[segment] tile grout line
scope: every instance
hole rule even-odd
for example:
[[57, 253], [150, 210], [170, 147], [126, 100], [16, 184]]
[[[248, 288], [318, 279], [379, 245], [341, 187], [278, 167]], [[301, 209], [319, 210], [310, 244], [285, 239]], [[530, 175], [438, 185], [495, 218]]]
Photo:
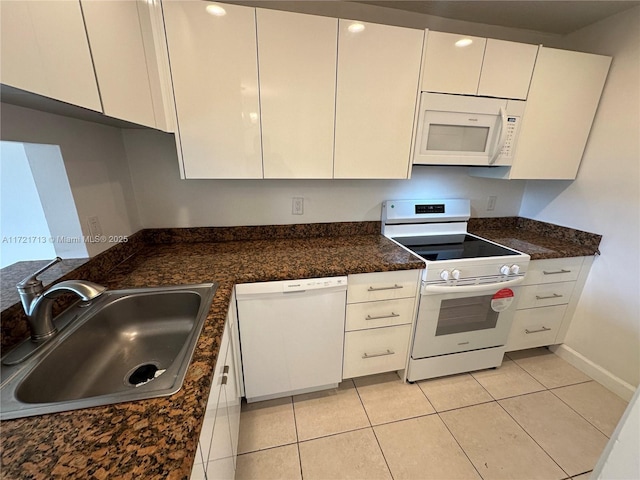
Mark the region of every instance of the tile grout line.
[[[515, 360], [510, 357], [509, 357], [512, 362], [520, 369], [530, 377], [537, 383], [541, 385], [544, 389], [548, 390], [548, 387], [539, 380], [532, 374], [523, 367]], [[527, 358], [531, 358], [533, 357], [529, 357]]]
[[[478, 403], [448, 410], [443, 410], [443, 412], [449, 412], [478, 405], [494, 402], [500, 406], [516, 423], [540, 448], [564, 473], [568, 475], [568, 479], [573, 478], [558, 463], [525, 429], [499, 402], [499, 400], [504, 400], [529, 395], [546, 391], [550, 392], [556, 396], [551, 389], [541, 382], [533, 375], [516, 362], [516, 360], [512, 358], [505, 353], [508, 359], [513, 362], [516, 366], [544, 388], [544, 390], [542, 390], [515, 395], [498, 399], [476, 379], [472, 372], [467, 372], [475, 381], [493, 400], [491, 401]], [[440, 415], [441, 412], [436, 411], [436, 413], [461, 449], [479, 475], [483, 478], [479, 471], [473, 463], [462, 446], [458, 441]], [[580, 382], [574, 384], [564, 385], [567, 386], [576, 385], [589, 382], [595, 380], [591, 379], [586, 381]], [[421, 390], [429, 402], [430, 402], [426, 393], [421, 387]], [[604, 434], [600, 429], [593, 425], [597, 430]], [[564, 386], [553, 387], [556, 388], [563, 388]]]
[[[604, 435], [607, 439], [611, 438], [597, 426], [587, 418], [575, 409], [569, 404], [560, 397], [553, 391], [554, 389], [547, 390], [557, 398], [564, 404], [595, 428], [598, 431]], [[583, 382], [576, 384], [569, 385], [565, 386], [555, 387], [557, 389], [588, 383], [590, 382], [588, 380], [587, 382]], [[596, 380], [590, 380], [594, 382]]]
[[[492, 399], [497, 402], [497, 400], [482, 383], [480, 383], [478, 379], [476, 379], [472, 372], [468, 372], [468, 374]], [[503, 360], [504, 362], [504, 358], [503, 356]]]
[[[499, 406], [521, 429], [551, 460], [557, 465], [560, 470], [566, 474], [568, 478], [573, 477], [568, 472], [564, 470], [556, 460], [552, 457], [550, 453], [545, 450], [536, 440], [525, 428], [525, 427], [518, 422], [516, 418], [512, 416], [508, 410], [497, 401], [496, 402]], [[541, 393], [539, 392], [531, 392], [534, 393]]]
[[[484, 479], [480, 472], [476, 466], [470, 458], [467, 453], [457, 439], [443, 418], [441, 417], [439, 412], [436, 412], [436, 414], [456, 443], [471, 465], [477, 472], [481, 479]], [[498, 401], [493, 400], [494, 403]], [[490, 403], [489, 401], [485, 403]]]
[[[433, 409], [435, 414], [443, 424], [454, 440], [471, 465], [481, 478], [484, 479], [475, 465], [471, 460], [466, 452], [456, 437], [455, 437], [442, 417], [428, 397], [426, 393], [420, 386], [418, 381], [413, 383], [416, 384], [426, 399]], [[445, 411], [452, 411], [467, 407], [458, 407], [458, 408]], [[488, 402], [481, 402], [486, 403], [495, 402], [495, 400], [491, 400]], [[468, 373], [477, 383], [477, 381], [473, 376]], [[433, 414], [425, 415], [425, 417]], [[490, 394], [488, 395], [493, 398]]]
[[436, 414], [438, 413], [435, 407], [424, 390], [420, 387], [419, 381], [415, 381], [413, 384], [417, 385], [420, 390], [427, 401]]
[[[604, 435], [609, 439], [610, 437], [604, 432], [594, 424], [576, 410], [574, 408], [553, 392], [554, 389], [564, 388], [576, 385], [579, 385], [591, 382], [597, 382], [592, 378], [585, 374], [590, 380], [581, 381], [564, 385], [560, 385], [555, 387], [548, 387], [545, 385], [529, 372], [517, 363], [517, 361], [509, 356], [510, 360], [525, 372], [544, 387], [548, 391], [552, 393], [552, 394], [566, 405], [573, 411]], [[516, 396], [504, 398], [515, 398]], [[532, 356], [527, 358], [533, 358]], [[533, 393], [538, 393], [536, 392], [530, 392]], [[508, 357], [508, 352], [506, 354]]]
[[363, 409], [367, 418], [368, 422], [377, 444], [390, 476], [392, 480], [394, 479], [393, 474], [387, 460], [383, 450], [381, 446], [370, 418], [359, 391], [355, 381], [351, 379]]
[[300, 475], [301, 480], [305, 479], [304, 478], [302, 467], [302, 462], [300, 450], [300, 444], [296, 418], [295, 409], [295, 404], [294, 397], [292, 394], [291, 399], [292, 409], [294, 422], [294, 426], [296, 434], [296, 446], [298, 454], [298, 459]]

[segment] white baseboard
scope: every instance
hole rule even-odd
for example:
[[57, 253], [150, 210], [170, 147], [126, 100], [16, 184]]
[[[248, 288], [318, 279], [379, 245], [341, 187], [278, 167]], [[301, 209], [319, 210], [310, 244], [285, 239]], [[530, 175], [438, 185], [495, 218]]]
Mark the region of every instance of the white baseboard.
[[588, 359], [567, 345], [563, 344], [551, 346], [548, 348], [557, 355], [601, 384], [605, 387], [625, 400], [630, 401], [636, 389], [634, 386], [621, 379], [599, 365]]

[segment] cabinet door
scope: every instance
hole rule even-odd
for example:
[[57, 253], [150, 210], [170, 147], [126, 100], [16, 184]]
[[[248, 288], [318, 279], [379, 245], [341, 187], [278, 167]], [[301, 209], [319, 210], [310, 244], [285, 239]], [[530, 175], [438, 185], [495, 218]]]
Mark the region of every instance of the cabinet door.
[[213, 376], [203, 423], [199, 440], [202, 456], [202, 460], [206, 466], [209, 460], [216, 419], [216, 414], [220, 400], [223, 387], [224, 369], [229, 343], [229, 337], [226, 327], [221, 341], [221, 345]]
[[[217, 478], [226, 479], [234, 479], [234, 462], [230, 431], [229, 408], [226, 391], [229, 370], [228, 359], [232, 357], [230, 348], [231, 334], [228, 322], [224, 330], [214, 372], [204, 420], [199, 440], [202, 454], [202, 459], [207, 479]], [[199, 472], [199, 469], [194, 469], [194, 473]]]
[[182, 155], [182, 174], [184, 178], [262, 178], [262, 161], [259, 105], [255, 9], [243, 6], [224, 4], [225, 15], [219, 15], [214, 6], [223, 6], [197, 0], [164, 0], [163, 7], [176, 108], [180, 148]]
[[161, 3], [153, 1], [137, 0], [138, 13], [144, 46], [150, 88], [155, 119], [156, 128], [174, 134], [176, 130], [176, 121], [175, 102], [173, 93], [164, 22]]
[[583, 154], [611, 61], [611, 57], [541, 47], [537, 58], [510, 177], [517, 179], [575, 179]]
[[233, 480], [235, 476], [235, 467], [230, 434], [229, 409], [224, 387], [220, 393], [220, 399], [216, 412], [215, 423], [209, 456], [206, 466], [206, 476], [207, 480]]
[[273, 10], [257, 9], [257, 25], [264, 177], [269, 178], [333, 178], [333, 149], [338, 19]]
[[1, 13], [0, 17], [1, 23], [0, 33], [1, 37], [1, 66], [0, 71], [1, 83], [42, 95], [50, 96], [37, 44], [36, 35], [29, 11], [29, 3], [17, 1], [1, 1], [0, 5]]
[[102, 110], [79, 0], [61, 0], [59, 1], [31, 1], [27, 2], [9, 1], [0, 2], [2, 10], [2, 52], [2, 83], [21, 89], [97, 111]]
[[422, 80], [422, 90], [431, 92], [476, 95], [483, 61], [486, 39], [484, 38], [439, 32], [427, 31]]
[[478, 95], [485, 96], [526, 100], [538, 51], [538, 46], [492, 39], [487, 40], [478, 89]]
[[[334, 178], [408, 178], [409, 173], [411, 140], [417, 96], [421, 54], [424, 34], [422, 30], [375, 24], [355, 22], [340, 19], [339, 26], [334, 171]], [[363, 26], [363, 30], [352, 26], [357, 23]]]
[[146, 126], [156, 127], [150, 84], [138, 10], [137, 2], [128, 0], [105, 1], [101, 0], [81, 0], [85, 22], [105, 114], [110, 116]]
[[227, 319], [227, 327], [229, 331], [230, 346], [227, 354], [228, 378], [225, 389], [227, 403], [231, 437], [232, 454], [234, 461], [234, 466], [237, 457], [242, 394], [241, 380], [242, 374], [236, 304], [235, 295], [232, 293]]

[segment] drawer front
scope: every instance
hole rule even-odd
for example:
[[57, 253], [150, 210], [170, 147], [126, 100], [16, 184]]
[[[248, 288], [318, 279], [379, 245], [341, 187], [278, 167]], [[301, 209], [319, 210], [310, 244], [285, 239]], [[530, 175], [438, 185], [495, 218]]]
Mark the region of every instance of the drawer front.
[[573, 281], [577, 279], [585, 257], [571, 257], [567, 258], [537, 260], [531, 261], [523, 283], [524, 285]]
[[346, 331], [350, 331], [392, 326], [412, 323], [415, 299], [413, 298], [403, 298], [405, 299], [387, 300], [372, 302], [357, 303], [347, 305], [346, 318]]
[[518, 310], [515, 315], [507, 344], [507, 351], [518, 350], [554, 344], [557, 334], [565, 313], [566, 305], [555, 306]]
[[403, 270], [405, 271], [382, 272], [348, 275], [348, 284], [347, 303], [354, 303], [392, 299], [414, 297], [416, 296], [419, 276], [419, 270]]
[[391, 327], [354, 331], [345, 333], [343, 378], [352, 378], [367, 375], [398, 370], [405, 368], [407, 356], [411, 325], [400, 325]]
[[569, 301], [575, 286], [575, 282], [560, 282], [558, 283], [547, 283], [535, 285], [528, 285], [521, 288], [519, 292], [519, 299], [517, 308], [522, 309], [567, 304]]

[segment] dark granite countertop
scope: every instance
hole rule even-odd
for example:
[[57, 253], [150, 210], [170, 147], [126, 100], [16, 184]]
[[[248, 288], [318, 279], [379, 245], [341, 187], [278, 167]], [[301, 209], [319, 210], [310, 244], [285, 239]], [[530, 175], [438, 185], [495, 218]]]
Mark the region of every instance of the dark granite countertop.
[[[93, 265], [80, 267], [84, 278], [105, 283], [110, 288], [174, 285], [218, 281], [219, 286], [181, 390], [172, 396], [7, 421], [0, 423], [1, 471], [2, 479], [90, 479], [138, 478], [151, 479], [187, 479], [190, 475], [233, 285], [239, 283], [423, 268], [421, 261], [379, 234], [370, 233], [378, 230], [379, 222], [365, 222], [373, 224], [366, 228], [329, 229], [312, 238], [294, 238], [309, 234], [308, 230], [289, 229], [280, 236], [264, 226], [260, 235], [251, 235], [255, 240], [235, 241], [221, 230], [215, 236], [198, 229], [145, 231], [126, 246], [118, 247], [111, 253], [96, 257]], [[3, 315], [3, 344], [8, 344], [12, 334], [5, 334], [5, 323], [15, 323], [7, 331], [18, 336], [19, 312]], [[224, 239], [231, 241], [202, 241]]]
[[590, 256], [600, 253], [598, 249], [601, 239], [600, 235], [520, 217], [501, 217], [497, 218], [471, 218], [468, 225], [468, 231], [479, 236], [530, 255], [531, 260], [585, 256]]
[[[126, 244], [119, 244], [69, 272], [65, 271], [60, 279], [82, 278], [116, 288], [189, 284], [217, 281], [219, 286], [181, 390], [172, 396], [7, 421], [0, 423], [1, 473], [3, 479], [89, 479], [139, 478], [150, 479], [187, 479], [190, 475], [233, 285], [253, 282], [423, 268], [421, 261], [379, 234], [380, 222], [357, 222], [353, 223], [251, 227], [172, 229], [144, 230], [132, 236]], [[535, 259], [592, 255], [597, 253], [601, 236], [518, 217], [470, 219], [468, 231], [529, 254]], [[21, 307], [18, 303], [2, 309], [2, 345], [6, 350], [28, 334]]]

